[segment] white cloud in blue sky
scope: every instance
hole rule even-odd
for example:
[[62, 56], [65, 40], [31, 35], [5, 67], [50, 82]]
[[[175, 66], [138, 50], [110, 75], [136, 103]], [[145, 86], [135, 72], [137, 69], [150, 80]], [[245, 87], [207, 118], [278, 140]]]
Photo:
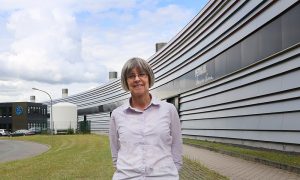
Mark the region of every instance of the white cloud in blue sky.
[[120, 0], [56, 0], [48, 1], [26, 0], [0, 0], [0, 102], [21, 101], [29, 101], [29, 95], [36, 95], [37, 101], [47, 100], [47, 96], [31, 91], [33, 86], [50, 92], [54, 99], [61, 97], [61, 88], [69, 88], [69, 95], [82, 92], [108, 82], [108, 72], [112, 70], [120, 72], [122, 66], [125, 61], [133, 56], [137, 56], [147, 59], [154, 54], [156, 42], [167, 42], [179, 32], [201, 9], [207, 1], [203, 0], [128, 0], [124, 1]]

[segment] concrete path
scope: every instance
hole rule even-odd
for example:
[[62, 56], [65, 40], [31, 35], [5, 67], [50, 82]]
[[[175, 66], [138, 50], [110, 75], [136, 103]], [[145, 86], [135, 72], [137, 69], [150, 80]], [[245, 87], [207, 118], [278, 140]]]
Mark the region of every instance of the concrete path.
[[191, 159], [196, 160], [205, 166], [233, 180], [288, 180], [286, 179], [293, 180], [300, 180], [300, 175], [292, 173], [287, 171], [261, 164], [249, 161], [234, 157], [218, 153], [204, 149], [194, 147], [186, 145], [184, 145], [184, 155]]
[[22, 159], [35, 156], [44, 152], [48, 150], [50, 148], [46, 145], [27, 141], [5, 140], [0, 140], [0, 163], [9, 161]]

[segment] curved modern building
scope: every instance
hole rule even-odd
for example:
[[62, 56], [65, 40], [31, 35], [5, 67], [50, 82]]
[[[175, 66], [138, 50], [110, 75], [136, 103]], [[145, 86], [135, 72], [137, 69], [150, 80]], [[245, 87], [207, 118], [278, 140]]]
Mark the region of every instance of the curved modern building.
[[[185, 137], [224, 142], [289, 151], [300, 151], [300, 31], [300, 5], [298, 0], [280, 0], [276, 1], [270, 0], [235, 0], [225, 1], [211, 0], [206, 5], [180, 32], [152, 56], [148, 60], [154, 70], [156, 81], [150, 92], [155, 96], [172, 103], [178, 108], [182, 125], [182, 132]], [[61, 102], [69, 102], [77, 105], [79, 121], [85, 119], [91, 122], [91, 130], [94, 131], [107, 133], [110, 113], [113, 109], [124, 103], [130, 95], [121, 88], [120, 79], [115, 79], [106, 84], [79, 94], [55, 100], [54, 103]]]

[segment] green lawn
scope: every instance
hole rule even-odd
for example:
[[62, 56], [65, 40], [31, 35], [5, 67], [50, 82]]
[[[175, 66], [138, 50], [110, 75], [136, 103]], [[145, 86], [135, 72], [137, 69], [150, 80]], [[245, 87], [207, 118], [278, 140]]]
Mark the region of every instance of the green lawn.
[[300, 155], [298, 154], [286, 153], [277, 151], [273, 151], [261, 149], [253, 149], [242, 147], [229, 145], [227, 144], [212, 142], [198, 140], [188, 139], [183, 139], [184, 143], [190, 145], [202, 147], [217, 151], [224, 151], [232, 153], [237, 155], [241, 154], [242, 155], [246, 155], [250, 157], [262, 159], [282, 164], [290, 165], [291, 166], [300, 167]]
[[[114, 170], [112, 166], [111, 154], [110, 153], [108, 137], [106, 136], [92, 135], [57, 135], [53, 136], [41, 135], [34, 135], [36, 136], [16, 137], [10, 138], [17, 140], [25, 140], [37, 142], [50, 145], [51, 147], [48, 151], [40, 155], [30, 158], [4, 163], [0, 163], [0, 179], [10, 180], [21, 179], [34, 179], [63, 179], [67, 180], [78, 179], [88, 179], [107, 180], [111, 179]], [[184, 158], [184, 165], [180, 175], [182, 180], [205, 179], [226, 179], [226, 178], [208, 169], [193, 161]]]
[[114, 171], [111, 162], [110, 151], [108, 147], [108, 141], [106, 137], [94, 135], [60, 135], [51, 137], [51, 136], [36, 135], [34, 136], [18, 137], [12, 138], [18, 140], [26, 140], [38, 142], [51, 145], [50, 150], [42, 154], [32, 158], [10, 162], [0, 164], [0, 174], [2, 179], [110, 179]]

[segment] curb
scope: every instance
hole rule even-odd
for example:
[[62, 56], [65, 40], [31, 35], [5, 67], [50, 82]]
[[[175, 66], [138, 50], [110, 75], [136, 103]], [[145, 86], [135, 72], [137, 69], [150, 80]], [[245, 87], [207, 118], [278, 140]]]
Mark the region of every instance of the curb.
[[212, 151], [223, 154], [231, 156], [240, 158], [246, 160], [255, 162], [273, 167], [280, 169], [287, 170], [287, 171], [295, 173], [300, 174], [300, 167], [293, 166], [276, 162], [261, 158], [248, 155], [241, 154], [233, 152], [216, 149], [214, 148], [206, 147], [199, 145], [192, 144], [186, 143], [184, 143], [184, 144], [192, 146], [198, 148], [206, 149]]

